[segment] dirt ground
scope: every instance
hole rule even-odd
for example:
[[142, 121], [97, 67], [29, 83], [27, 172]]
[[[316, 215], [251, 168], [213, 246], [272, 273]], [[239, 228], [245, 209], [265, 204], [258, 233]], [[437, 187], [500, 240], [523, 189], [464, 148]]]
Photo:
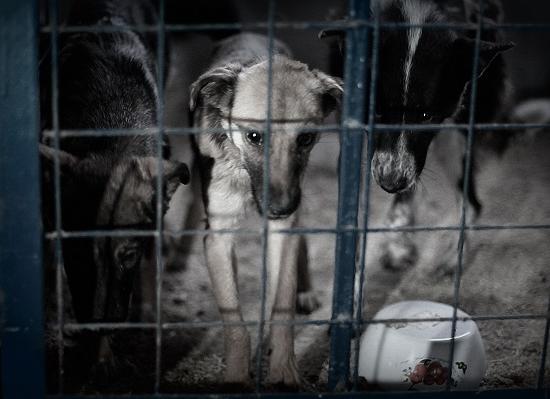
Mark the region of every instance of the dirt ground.
[[[468, 231], [460, 290], [460, 308], [472, 316], [541, 314], [547, 311], [550, 289], [550, 231], [531, 229]], [[514, 139], [511, 146], [500, 156], [488, 151], [479, 151], [476, 175], [483, 211], [476, 224], [550, 224], [550, 131], [524, 133]], [[380, 263], [381, 245], [389, 234], [372, 233], [367, 236], [367, 259], [365, 268], [364, 317], [371, 317], [384, 306], [401, 300], [418, 299], [453, 303], [453, 275], [444, 272], [456, 262], [457, 232], [417, 232], [412, 237], [418, 248], [419, 260], [413, 267], [389, 271]], [[545, 320], [485, 320], [478, 323], [487, 354], [488, 369], [480, 389], [534, 387], [537, 381], [542, 350]], [[162, 364], [161, 387], [163, 392], [220, 392], [223, 370], [223, 340], [221, 328], [197, 327], [165, 330], [162, 336]], [[220, 317], [211, 291], [200, 238], [191, 240], [186, 236], [187, 255], [172, 251], [165, 271], [162, 298], [163, 322], [218, 321]], [[416, 225], [431, 226], [460, 223], [460, 202], [446, 168], [460, 162], [441, 155], [450, 139], [459, 144], [462, 139], [454, 133], [439, 135], [433, 143], [415, 199]], [[326, 133], [314, 149], [303, 187], [302, 227], [336, 227], [338, 181], [337, 176], [338, 140], [336, 134]], [[116, 348], [125, 364], [131, 364], [132, 372], [124, 373], [108, 391], [127, 392], [151, 392], [154, 381], [154, 333], [129, 330], [115, 336]], [[305, 390], [325, 390], [330, 333], [326, 326], [296, 327], [296, 352]], [[335, 238], [333, 234], [307, 235], [313, 286], [321, 304], [318, 310], [306, 317], [317, 320], [330, 320], [334, 266]], [[259, 235], [238, 238], [238, 248], [240, 296], [246, 320], [257, 321], [259, 313], [261, 256]], [[369, 223], [371, 227], [382, 226], [392, 197], [373, 184], [371, 188]], [[188, 82], [175, 80], [168, 85], [168, 96], [173, 96], [167, 110], [170, 120], [185, 124], [185, 97], [178, 94], [181, 87], [188, 87]], [[177, 229], [190, 203], [191, 188], [184, 188], [167, 222], [168, 228]], [[50, 331], [48, 366], [52, 375], [49, 384], [55, 392], [56, 353], [54, 332]], [[71, 378], [72, 369], [78, 362], [78, 352], [66, 346], [66, 380]], [[189, 158], [189, 147], [184, 139], [175, 140], [175, 156], [181, 159]], [[199, 41], [196, 49], [189, 47], [188, 51], [198, 58], [209, 43]], [[550, 386], [550, 361], [546, 360], [545, 385]], [[250, 214], [249, 227], [260, 227], [260, 219]], [[258, 343], [257, 328], [251, 328], [253, 351]], [[185, 54], [178, 54], [175, 59], [176, 66]], [[182, 244], [169, 240], [169, 246]], [[103, 390], [98, 386], [90, 390]]]

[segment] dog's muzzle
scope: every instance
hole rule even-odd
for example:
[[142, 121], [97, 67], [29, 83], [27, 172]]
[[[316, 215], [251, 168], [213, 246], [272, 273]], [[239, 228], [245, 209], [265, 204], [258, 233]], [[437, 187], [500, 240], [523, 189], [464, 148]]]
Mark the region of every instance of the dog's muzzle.
[[398, 157], [388, 152], [376, 152], [372, 161], [372, 172], [375, 179], [379, 186], [388, 193], [396, 193], [408, 191], [415, 185], [416, 179], [416, 164], [413, 156], [403, 155]]
[[[301, 200], [301, 195], [300, 191], [293, 195], [279, 195], [276, 190], [272, 190], [270, 200], [267, 209], [267, 215], [268, 219], [273, 220], [284, 219], [289, 217], [296, 211], [300, 204]], [[256, 198], [256, 204], [260, 215], [263, 215], [262, 208], [263, 210], [263, 203], [261, 198]]]

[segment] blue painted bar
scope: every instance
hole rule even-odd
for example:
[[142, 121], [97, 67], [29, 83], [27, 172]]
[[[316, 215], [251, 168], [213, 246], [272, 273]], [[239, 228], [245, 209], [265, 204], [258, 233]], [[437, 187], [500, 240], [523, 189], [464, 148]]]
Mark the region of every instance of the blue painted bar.
[[[328, 393], [303, 392], [290, 394], [289, 393], [261, 394], [205, 394], [162, 394], [153, 397], [157, 399], [216, 399], [225, 398], [230, 399], [245, 398], [286, 399], [292, 397], [303, 399], [344, 398], [393, 399], [458, 399], [464, 398], [489, 399], [548, 399], [549, 395], [548, 390], [544, 391], [531, 389], [510, 389], [506, 390], [490, 390], [477, 392], [473, 391], [429, 392], [412, 391], [396, 392], [364, 392]], [[73, 395], [61, 396], [56, 395], [46, 397], [49, 399], [81, 399], [82, 396]], [[130, 396], [124, 396], [108, 395], [106, 396], [101, 396], [101, 399], [111, 399], [130, 398]], [[152, 397], [148, 395], [132, 395], [131, 399], [147, 399]]]
[[265, 126], [265, 144], [263, 150], [263, 155], [264, 159], [263, 166], [263, 174], [262, 229], [261, 239], [262, 251], [261, 290], [261, 303], [258, 327], [258, 343], [256, 351], [256, 367], [255, 389], [256, 393], [260, 394], [262, 387], [262, 360], [264, 357], [264, 337], [266, 318], [269, 310], [266, 309], [267, 291], [267, 273], [268, 261], [267, 257], [268, 247], [269, 225], [267, 214], [267, 210], [271, 193], [269, 184], [270, 178], [270, 151], [272, 127], [273, 120], [272, 115], [273, 69], [274, 43], [274, 26], [276, 7], [276, 0], [268, 0], [268, 23], [267, 27], [268, 43], [268, 75], [267, 112]]
[[[480, 48], [481, 34], [483, 27], [482, 11], [484, 7], [484, 0], [479, 0], [479, 21], [477, 25], [472, 71], [468, 129], [467, 134], [467, 141], [465, 149], [465, 157], [462, 192], [462, 201], [459, 238], [457, 266], [454, 272], [453, 291], [453, 317], [451, 329], [451, 342], [449, 350], [449, 365], [454, 364], [455, 337], [457, 322], [457, 315], [460, 304], [460, 290], [464, 258], [465, 228], [466, 223], [469, 185], [472, 169], [472, 154], [475, 132], [474, 124], [475, 124], [477, 98], [478, 74], [480, 62]], [[448, 390], [452, 390], [453, 370], [451, 366], [446, 386]]]
[[33, 0], [1, 0], [0, 5], [0, 295], [4, 297], [4, 324], [2, 330], [1, 352], [2, 394], [4, 399], [19, 398], [36, 398], [44, 396], [44, 354], [43, 341], [41, 234], [38, 140], [39, 129], [37, 11], [37, 2]]
[[[361, 175], [361, 161], [365, 129], [358, 127], [364, 125], [365, 115], [365, 78], [369, 45], [368, 40], [368, 27], [362, 26], [347, 31], [346, 41], [345, 80], [345, 92], [342, 119], [343, 126], [341, 140], [339, 174], [338, 229], [357, 228], [357, 223]], [[341, 231], [337, 234], [336, 243], [332, 321], [351, 321], [353, 317], [353, 299], [357, 237], [357, 231]], [[329, 370], [329, 390], [341, 390], [348, 385], [350, 370], [351, 341], [353, 329], [352, 323], [332, 324], [331, 335], [331, 346]], [[350, 0], [349, 19], [369, 19], [370, 0]]]
[[164, 25], [165, 19], [165, 4], [164, 0], [160, 0], [158, 5], [157, 44], [157, 83], [159, 99], [157, 106], [157, 125], [158, 129], [157, 134], [157, 164], [158, 172], [156, 184], [156, 230], [158, 235], [155, 239], [155, 247], [156, 279], [155, 283], [156, 309], [155, 314], [156, 320], [155, 343], [155, 374], [154, 393], [159, 394], [161, 385], [162, 349], [162, 283], [164, 267], [162, 255], [163, 197], [163, 159], [162, 159], [164, 131], [164, 84], [165, 78], [164, 74], [165, 68], [165, 29]]
[[548, 355], [548, 351], [550, 332], [550, 292], [548, 296], [547, 317], [545, 325], [543, 340], [541, 357], [538, 376], [537, 387], [539, 389], [543, 389], [544, 385], [546, 366], [546, 360]]

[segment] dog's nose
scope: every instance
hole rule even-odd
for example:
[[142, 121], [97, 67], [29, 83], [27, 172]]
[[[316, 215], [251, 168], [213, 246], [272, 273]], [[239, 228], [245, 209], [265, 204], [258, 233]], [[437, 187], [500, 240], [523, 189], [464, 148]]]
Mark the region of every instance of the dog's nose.
[[381, 176], [377, 179], [380, 186], [384, 190], [389, 193], [396, 193], [404, 190], [408, 187], [410, 183], [408, 179], [404, 177], [399, 177], [394, 174], [390, 174]]
[[274, 219], [286, 218], [295, 212], [299, 205], [300, 201], [300, 190], [292, 190], [289, 192], [284, 192], [280, 190], [274, 189], [270, 198], [268, 210], [269, 214], [268, 213], [269, 218]]
[[273, 205], [273, 204], [269, 206], [269, 218], [274, 219], [285, 218], [289, 216], [296, 211], [297, 207], [298, 206], [291, 203], [287, 204], [281, 204]]
[[376, 181], [382, 189], [389, 193], [396, 193], [404, 191], [414, 184], [415, 176], [415, 162], [413, 157], [406, 154], [394, 154], [390, 152], [376, 152], [372, 162], [372, 172]]

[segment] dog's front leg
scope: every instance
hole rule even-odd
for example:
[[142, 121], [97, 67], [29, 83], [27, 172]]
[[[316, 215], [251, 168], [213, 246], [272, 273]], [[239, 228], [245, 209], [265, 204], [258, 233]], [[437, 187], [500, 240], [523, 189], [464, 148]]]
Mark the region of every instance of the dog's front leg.
[[[411, 233], [401, 232], [387, 234], [387, 239], [385, 239], [382, 245], [382, 252], [381, 261], [384, 266], [391, 269], [402, 269], [414, 265], [417, 259], [417, 249], [411, 237]], [[393, 228], [409, 226], [414, 224], [414, 216], [412, 203], [413, 201], [413, 192], [400, 193], [395, 194], [387, 218], [387, 222], [388, 226]]]
[[[298, 387], [300, 380], [294, 353], [294, 329], [291, 323], [294, 319], [296, 302], [298, 274], [297, 270], [298, 264], [299, 237], [295, 235], [271, 233], [269, 238], [268, 249], [269, 271], [270, 275], [268, 287], [268, 298], [274, 296], [271, 314], [271, 321], [282, 322], [282, 324], [272, 324], [270, 331], [270, 357], [267, 381], [270, 384], [282, 385], [292, 387]], [[269, 226], [270, 230], [287, 229], [295, 226], [295, 216], [281, 221], [270, 221]]]
[[[243, 319], [239, 303], [236, 270], [236, 265], [234, 259], [234, 241], [232, 236], [227, 234], [218, 234], [212, 233], [205, 237], [204, 243], [205, 247], [206, 260], [214, 293], [223, 322], [228, 323], [242, 322]], [[250, 338], [247, 328], [242, 325], [224, 325], [224, 337], [226, 369], [224, 378], [226, 383], [248, 385], [250, 378], [249, 370], [250, 352]], [[218, 229], [236, 228], [234, 224], [210, 218], [210, 229]]]
[[[455, 202], [453, 206], [449, 205], [449, 209], [454, 209], [457, 215], [453, 214], [456, 222], [461, 223], [462, 207], [464, 196], [464, 187], [466, 156], [465, 152], [467, 139], [464, 133], [456, 131], [450, 131], [437, 136], [433, 143], [435, 159], [441, 172], [441, 177], [447, 180], [454, 192]], [[438, 244], [435, 252], [433, 266], [437, 275], [452, 275], [457, 271], [459, 258], [460, 242], [458, 232], [443, 232], [438, 233]], [[467, 196], [465, 206], [465, 225], [473, 224], [477, 219], [481, 210], [481, 206], [477, 192], [475, 176], [476, 153], [475, 148], [471, 155], [471, 164], [467, 190]], [[467, 255], [468, 234], [464, 235], [463, 252]]]

